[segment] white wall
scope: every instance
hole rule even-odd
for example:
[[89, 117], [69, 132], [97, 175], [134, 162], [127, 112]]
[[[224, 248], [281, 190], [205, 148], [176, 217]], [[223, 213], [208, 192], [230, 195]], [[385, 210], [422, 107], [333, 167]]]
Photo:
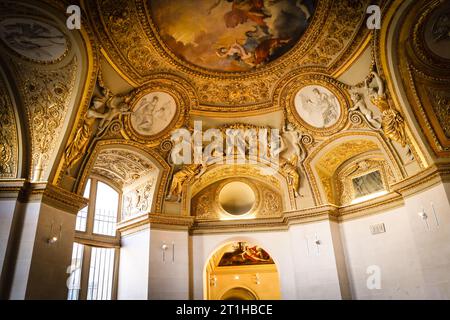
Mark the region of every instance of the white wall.
[[[31, 202], [23, 205], [23, 223], [20, 235], [18, 250], [10, 295], [10, 299], [67, 299], [67, 280], [69, 277], [67, 270], [71, 263], [71, 256], [74, 237], [76, 216], [72, 214], [39, 202]], [[57, 243], [49, 244], [47, 240], [54, 236], [58, 237]]]
[[25, 299], [28, 280], [36, 234], [38, 221], [39, 217], [40, 203], [29, 203], [27, 204], [23, 204], [24, 208], [24, 214], [23, 227], [21, 233], [20, 240], [14, 272], [10, 295], [10, 299], [14, 300], [16, 299], [21, 300]]
[[[286, 253], [292, 255], [294, 261], [295, 279], [297, 290], [297, 299], [342, 299], [333, 240], [329, 221], [319, 222], [292, 226], [289, 231], [292, 245], [292, 253]], [[321, 242], [318, 246], [316, 243], [316, 238]]]
[[[149, 270], [149, 296], [150, 300], [158, 300], [171, 299], [175, 300], [182, 299], [189, 299], [189, 256], [188, 231], [168, 231], [151, 229], [151, 236]], [[165, 258], [163, 262], [163, 252], [161, 248], [164, 242], [168, 247], [165, 253]]]
[[14, 215], [16, 208], [17, 200], [13, 199], [1, 199], [0, 202], [0, 275], [2, 272], [3, 266], [5, 259], [6, 252], [8, 245], [10, 235], [13, 221]]
[[[196, 234], [189, 236], [187, 231], [174, 231], [150, 230], [145, 235], [139, 234], [125, 237], [122, 242], [119, 283], [119, 299], [146, 298], [145, 291], [147, 284], [149, 299], [204, 299], [204, 273], [206, 264], [213, 253], [228, 242], [245, 241], [261, 246], [273, 257], [279, 274], [282, 299], [450, 299], [450, 206], [447, 195], [450, 191], [450, 184], [441, 184], [405, 199], [405, 205], [385, 212], [338, 223], [326, 221], [294, 225], [287, 231], [227, 233], [202, 235]], [[367, 286], [367, 268], [374, 265], [381, 268], [381, 289], [369, 290]], [[370, 225], [384, 223], [387, 231], [373, 236], [370, 231]], [[418, 214], [423, 206], [428, 216], [428, 227]], [[163, 263], [161, 245], [168, 245], [165, 262]], [[437, 225], [431, 206], [433, 201], [439, 225]], [[172, 263], [172, 241], [175, 245], [175, 257]], [[315, 239], [321, 241], [318, 246]]]
[[150, 229], [146, 229], [141, 231], [122, 237], [121, 242], [120, 257], [118, 283], [118, 300], [144, 300], [148, 299], [148, 286], [149, 268], [150, 246]]
[[[450, 207], [445, 189], [449, 187], [441, 184], [413, 196], [405, 199], [405, 206], [390, 210], [384, 213], [348, 221], [340, 225], [353, 299], [450, 299]], [[367, 278], [366, 269], [371, 265], [379, 265], [381, 272], [381, 290], [368, 290], [366, 283]], [[370, 233], [369, 226], [378, 223], [385, 223], [386, 233], [374, 235]], [[425, 222], [419, 217], [418, 212], [424, 208], [428, 216], [428, 229]], [[431, 207], [433, 201], [440, 225], [438, 227]]]

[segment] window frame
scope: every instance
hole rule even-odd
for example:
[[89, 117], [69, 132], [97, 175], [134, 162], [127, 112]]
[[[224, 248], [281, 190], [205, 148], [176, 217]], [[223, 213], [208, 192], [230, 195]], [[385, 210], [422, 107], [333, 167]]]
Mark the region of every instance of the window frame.
[[[104, 183], [118, 193], [117, 223], [120, 221], [122, 208], [123, 195], [121, 189], [110, 181], [99, 176], [95, 175], [89, 176], [90, 184], [89, 198], [86, 222], [86, 231], [81, 231], [75, 230], [75, 235], [74, 242], [78, 243], [84, 246], [80, 282], [80, 289], [78, 297], [78, 300], [87, 300], [88, 287], [91, 259], [92, 247], [109, 248], [114, 249], [114, 262], [113, 279], [111, 295], [111, 300], [117, 300], [117, 294], [120, 253], [120, 233], [116, 231], [115, 236], [98, 234], [93, 232], [94, 226], [96, 199], [98, 182]], [[83, 190], [86, 186], [88, 180], [86, 180]]]

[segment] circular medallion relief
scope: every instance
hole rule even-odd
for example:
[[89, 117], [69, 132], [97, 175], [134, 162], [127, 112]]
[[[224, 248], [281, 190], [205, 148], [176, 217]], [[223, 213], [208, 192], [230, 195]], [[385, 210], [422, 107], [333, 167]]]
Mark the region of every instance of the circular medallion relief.
[[169, 126], [175, 116], [177, 107], [175, 100], [170, 94], [163, 92], [154, 92], [147, 94], [138, 100], [134, 105], [132, 109], [131, 120], [131, 124], [134, 130], [139, 134], [143, 136], [152, 136], [161, 132]]
[[67, 40], [64, 34], [56, 28], [48, 24], [29, 18], [9, 18], [0, 22], [0, 39], [12, 50], [21, 56], [33, 61], [44, 63], [50, 63], [61, 59], [68, 50], [68, 45]]
[[175, 56], [196, 66], [210, 70], [227, 72], [248, 71], [275, 60], [283, 55], [296, 45], [309, 26], [317, 6], [317, 0], [304, 0], [300, 1], [284, 0], [271, 1], [253, 0], [183, 0], [149, 0], [151, 18], [162, 41]]
[[256, 198], [255, 194], [252, 188], [247, 184], [243, 182], [237, 181], [233, 181], [223, 186], [219, 193], [219, 198], [218, 198], [220, 206], [228, 213], [232, 215], [243, 215], [249, 213], [255, 204]]
[[435, 54], [445, 59], [450, 59], [450, 3], [444, 3], [433, 12], [429, 18], [426, 24], [424, 37], [427, 45], [430, 50]]
[[341, 107], [338, 99], [332, 92], [323, 86], [313, 85], [309, 85], [300, 89], [296, 94], [294, 100], [295, 110], [300, 118], [307, 124], [315, 128], [320, 129], [328, 128], [336, 124], [340, 118], [341, 114]]

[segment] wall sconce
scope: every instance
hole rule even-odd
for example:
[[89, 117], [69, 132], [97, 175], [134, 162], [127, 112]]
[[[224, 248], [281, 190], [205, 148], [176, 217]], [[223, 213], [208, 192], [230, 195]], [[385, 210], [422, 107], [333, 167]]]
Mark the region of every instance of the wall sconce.
[[57, 242], [61, 239], [62, 229], [62, 224], [60, 224], [59, 228], [59, 232], [57, 233], [56, 234], [53, 230], [54, 224], [53, 220], [51, 226], [50, 231], [50, 235], [48, 239], [47, 238], [47, 243], [51, 245], [56, 243]]
[[311, 236], [305, 236], [305, 240], [307, 252], [307, 254], [309, 257], [313, 248], [312, 247], [310, 252], [310, 243], [315, 245], [316, 247], [316, 254], [317, 256], [321, 254], [320, 253], [319, 246], [323, 244], [322, 243], [320, 239], [318, 239], [317, 234], [316, 232], [315, 235], [314, 240], [311, 239]]
[[427, 220], [428, 218], [428, 216], [425, 211], [423, 207], [422, 206], [422, 211], [418, 212], [419, 217], [424, 221], [428, 230], [430, 230], [429, 225]]
[[320, 255], [320, 251], [319, 246], [323, 244], [322, 243], [320, 239], [318, 239], [317, 234], [316, 232], [315, 236], [315, 240], [314, 242], [316, 246], [317, 250], [317, 256], [319, 256]]
[[[165, 264], [166, 251], [169, 250], [169, 245], [167, 245], [164, 241], [162, 245], [161, 244], [162, 256], [162, 260]], [[172, 244], [172, 263], [174, 263], [174, 259], [176, 257], [174, 256], [175, 250], [175, 245], [173, 241]]]
[[234, 280], [239, 280], [240, 278], [240, 276], [239, 275], [235, 275], [234, 278]]
[[165, 262], [165, 254], [169, 247], [168, 246], [164, 241], [161, 247], [162, 253], [162, 261]]

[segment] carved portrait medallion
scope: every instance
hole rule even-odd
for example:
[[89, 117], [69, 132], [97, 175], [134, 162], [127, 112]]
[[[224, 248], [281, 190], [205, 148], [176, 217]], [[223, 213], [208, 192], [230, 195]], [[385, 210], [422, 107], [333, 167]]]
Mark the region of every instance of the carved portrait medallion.
[[313, 135], [326, 136], [333, 134], [343, 129], [347, 122], [349, 99], [348, 95], [339, 87], [337, 82], [332, 78], [326, 75], [315, 73], [310, 73], [297, 76], [288, 83], [280, 94], [281, 97], [280, 104], [285, 106], [288, 121], [297, 125], [300, 130], [308, 132]]
[[332, 127], [340, 119], [341, 109], [338, 99], [331, 91], [324, 87], [315, 85], [309, 85], [300, 89], [297, 93], [294, 100], [295, 108], [298, 115], [309, 125], [319, 129]]
[[68, 51], [68, 42], [65, 35], [55, 27], [43, 22], [29, 18], [9, 18], [0, 22], [0, 39], [4, 42], [6, 46], [20, 56], [33, 61], [41, 63], [51, 63], [61, 60]]
[[154, 136], [166, 129], [175, 117], [177, 107], [175, 99], [170, 94], [163, 92], [153, 92], [147, 94], [139, 99], [132, 108], [131, 120], [131, 124], [134, 130], [139, 134], [143, 136]]

